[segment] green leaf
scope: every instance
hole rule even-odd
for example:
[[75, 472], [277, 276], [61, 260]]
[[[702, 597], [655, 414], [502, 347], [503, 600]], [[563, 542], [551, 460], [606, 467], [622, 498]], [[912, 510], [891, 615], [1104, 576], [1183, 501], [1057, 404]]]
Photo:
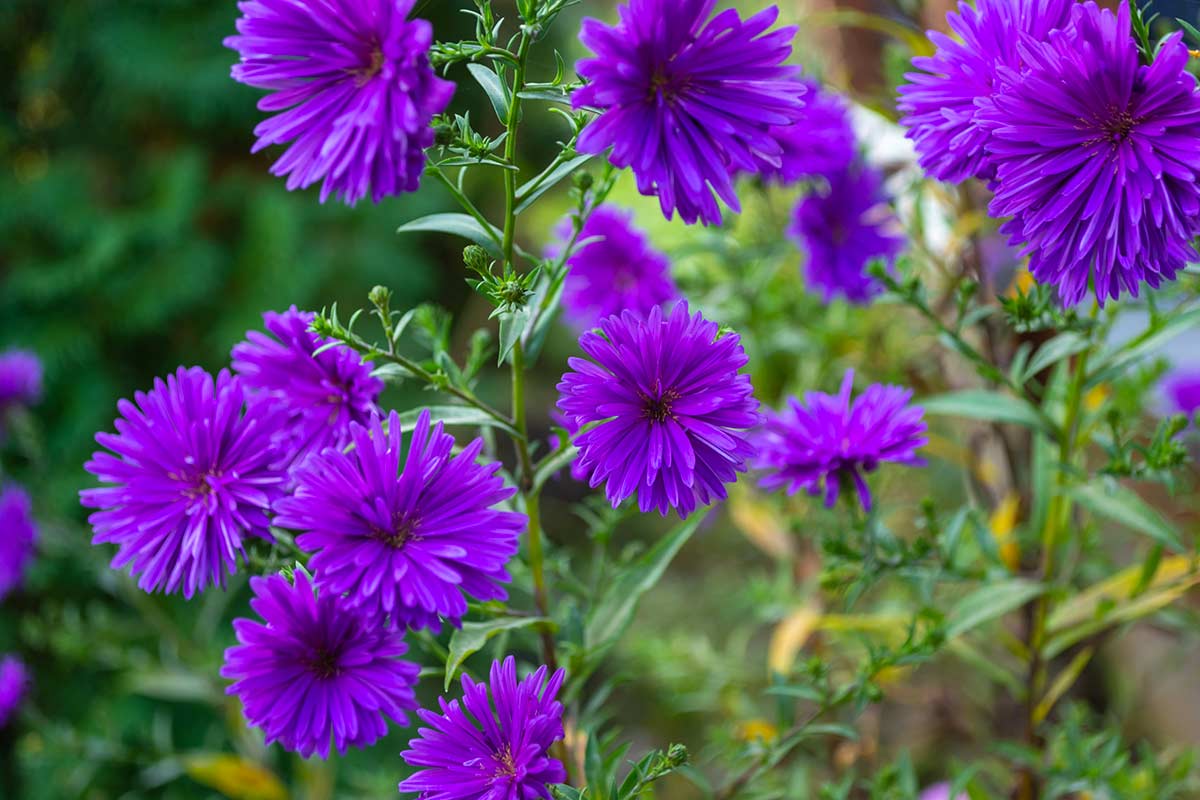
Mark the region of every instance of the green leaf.
[[639, 558], [627, 565], [608, 582], [608, 586], [593, 606], [585, 623], [584, 640], [588, 648], [594, 652], [602, 652], [617, 641], [631, 623], [641, 597], [658, 582], [675, 556], [692, 536], [709, 512], [708, 508], [676, 527]]
[[440, 422], [449, 427], [494, 427], [512, 435], [517, 435], [516, 430], [510, 425], [495, 418], [479, 409], [468, 406], [442, 405], [421, 407], [404, 412], [399, 417], [402, 427], [409, 431], [423, 411], [429, 411], [433, 423]]
[[1200, 307], [1173, 317], [1162, 327], [1152, 333], [1147, 334], [1107, 354], [1099, 360], [1094, 371], [1087, 378], [1086, 387], [1090, 388], [1113, 378], [1129, 367], [1142, 363], [1145, 358], [1174, 338], [1189, 330], [1200, 326]]
[[486, 93], [494, 109], [498, 119], [502, 123], [507, 123], [509, 110], [509, 91], [495, 71], [485, 65], [477, 63], [468, 63], [467, 68], [471, 75]]
[[1021, 378], [1018, 382], [1022, 385], [1031, 378], [1049, 367], [1086, 349], [1089, 345], [1089, 339], [1077, 333], [1068, 331], [1053, 338], [1040, 348], [1026, 367]]
[[1178, 532], [1169, 522], [1130, 489], [1110, 481], [1097, 481], [1071, 490], [1070, 496], [1082, 506], [1097, 515], [1107, 518], [1146, 535], [1174, 552], [1182, 553], [1185, 549]]
[[960, 636], [992, 620], [1000, 617], [1018, 608], [1047, 591], [1044, 585], [1021, 578], [1011, 578], [983, 586], [962, 599], [949, 614], [947, 619], [946, 634], [949, 638]]
[[500, 257], [500, 248], [497, 243], [501, 237], [500, 233], [492, 226], [490, 234], [480, 221], [467, 214], [459, 213], [439, 213], [419, 218], [403, 224], [397, 229], [397, 233], [424, 232], [434, 232], [445, 233], [465, 238], [486, 249], [495, 257]]
[[571, 464], [578, 454], [578, 449], [572, 445], [548, 455], [537, 465], [533, 482], [533, 490], [537, 491], [554, 475]]
[[923, 399], [920, 403], [927, 414], [960, 417], [991, 422], [1016, 424], [1049, 433], [1054, 433], [1047, 419], [1030, 403], [1007, 394], [984, 390], [964, 390]]
[[556, 166], [552, 163], [546, 171], [531, 180], [517, 190], [516, 198], [518, 203], [515, 210], [515, 214], [521, 214], [539, 198], [595, 156], [591, 154], [580, 154]]
[[448, 690], [462, 665], [468, 657], [482, 649], [489, 640], [500, 633], [545, 624], [552, 624], [546, 617], [503, 617], [494, 620], [470, 622], [464, 622], [461, 628], [454, 630], [449, 643], [444, 685], [444, 690]]
[[503, 365], [508, 358], [516, 344], [523, 336], [529, 324], [533, 312], [528, 305], [518, 309], [504, 312], [499, 315], [500, 319], [498, 350], [498, 365]]

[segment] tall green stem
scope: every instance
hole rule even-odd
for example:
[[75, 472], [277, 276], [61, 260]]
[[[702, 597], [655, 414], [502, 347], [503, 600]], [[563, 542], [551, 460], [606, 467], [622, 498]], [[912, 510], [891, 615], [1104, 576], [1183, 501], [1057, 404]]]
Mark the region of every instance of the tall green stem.
[[[1070, 521], [1072, 503], [1066, 492], [1067, 472], [1076, 455], [1091, 348], [1087, 348], [1078, 358], [1067, 392], [1065, 411], [1059, 439], [1059, 468], [1041, 539], [1039, 578], [1046, 584], [1055, 582], [1057, 569], [1056, 556], [1062, 534]], [[1038, 749], [1041, 742], [1038, 732], [1037, 710], [1047, 685], [1048, 665], [1042, 654], [1044, 648], [1047, 620], [1051, 610], [1052, 595], [1047, 591], [1035, 600], [1028, 637], [1030, 661], [1026, 684], [1026, 744]], [[1040, 783], [1031, 769], [1022, 773], [1019, 788], [1020, 800], [1037, 800], [1041, 795]], [[1092, 313], [1093, 320], [1099, 308], [1094, 306]]]

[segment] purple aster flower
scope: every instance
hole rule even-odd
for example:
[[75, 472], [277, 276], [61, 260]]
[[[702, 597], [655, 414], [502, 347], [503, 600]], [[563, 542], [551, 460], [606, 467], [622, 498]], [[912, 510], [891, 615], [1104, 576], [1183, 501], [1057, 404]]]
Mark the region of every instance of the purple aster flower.
[[238, 4], [242, 16], [236, 24], [240, 35], [227, 38], [224, 44], [239, 53], [242, 61], [231, 69], [234, 80], [272, 92], [258, 103], [261, 111], [278, 113], [257, 125], [254, 153], [273, 144], [293, 143], [271, 169], [276, 176], [288, 175], [287, 189], [305, 188], [322, 180], [321, 202], [334, 194], [352, 206], [370, 191], [373, 200], [416, 190], [424, 167], [424, 149], [434, 144], [431, 118], [445, 109], [453, 95], [454, 85], [437, 77], [428, 58], [433, 39], [432, 26], [425, 20], [407, 18], [414, 0], [245, 0]]
[[39, 359], [31, 352], [23, 350], [11, 350], [0, 353], [0, 414], [11, 407], [32, 405], [40, 399], [42, 391], [42, 368]]
[[1050, 30], [1066, 26], [1073, 0], [977, 0], [976, 5], [960, 1], [958, 13], [947, 13], [947, 23], [958, 39], [937, 31], [927, 32], [937, 49], [933, 56], [914, 57], [912, 64], [919, 71], [905, 74], [909, 83], [900, 87], [899, 107], [908, 138], [914, 141], [920, 164], [933, 178], [957, 183], [971, 177], [991, 177], [985, 147], [989, 136], [978, 120], [979, 101], [986, 101], [994, 92], [998, 67], [1019, 69], [1023, 61], [1018, 43], [1023, 34], [1043, 41]]
[[37, 530], [32, 514], [32, 505], [28, 494], [19, 486], [11, 485], [0, 490], [0, 600], [22, 584], [28, 564], [33, 559]]
[[825, 190], [818, 189], [801, 200], [797, 206], [789, 233], [808, 254], [805, 270], [806, 284], [820, 292], [827, 303], [840, 294], [853, 303], [866, 303], [878, 293], [880, 288], [867, 272], [868, 265], [875, 259], [883, 259], [890, 265], [903, 247], [903, 238], [894, 233], [900, 224], [889, 207], [880, 172], [864, 163], [829, 176]]
[[844, 99], [835, 92], [823, 88], [815, 80], [803, 80], [805, 105], [800, 119], [791, 125], [774, 126], [769, 130], [782, 147], [781, 162], [777, 165], [763, 163], [759, 172], [767, 179], [787, 185], [807, 177], [826, 176], [841, 172], [850, 166], [857, 156], [856, 137]]
[[408, 651], [400, 633], [372, 624], [338, 597], [325, 593], [318, 595], [306, 574], [296, 571], [293, 584], [280, 575], [250, 579], [255, 598], [249, 603], [262, 622], [238, 618], [233, 624], [240, 644], [226, 650], [221, 676], [235, 681], [226, 691], [241, 698], [249, 724], [264, 730], [267, 744], [278, 740], [285, 748], [307, 758], [314, 754], [327, 759], [333, 746], [344, 755], [348, 746], [368, 747], [387, 733], [387, 719], [406, 726], [408, 710], [418, 707], [413, 690], [420, 666], [399, 658]]
[[657, 509], [664, 517], [672, 507], [684, 518], [698, 506], [726, 496], [725, 485], [735, 481], [752, 451], [747, 432], [760, 422], [749, 376], [738, 373], [749, 361], [736, 334], [719, 335], [718, 325], [690, 312], [683, 301], [667, 316], [656, 306], [646, 317], [628, 312], [601, 321], [601, 332], [584, 332], [578, 343], [589, 359], [570, 358], [568, 371], [559, 384], [558, 408], [577, 426], [601, 423], [575, 438], [579, 468], [589, 474], [591, 488], [606, 482], [606, 496], [614, 507], [636, 492], [641, 512]]
[[97, 442], [111, 452], [97, 452], [84, 467], [108, 486], [80, 491], [83, 506], [98, 509], [89, 519], [95, 530], [93, 544], [114, 543], [119, 547], [111, 565], [116, 570], [128, 565], [144, 591], [182, 592], [187, 599], [212, 584], [224, 585], [225, 572], [234, 573], [238, 555], [245, 556], [244, 539], [253, 536], [271, 541], [269, 511], [273, 502], [282, 496], [286, 475], [280, 466], [279, 429], [287, 420], [265, 400], [248, 396], [240, 379], [223, 370], [215, 379], [201, 368], [180, 368], [172, 377], [156, 380], [150, 393], [137, 392], [134, 403], [121, 399], [115, 434], [97, 433]]
[[632, 167], [641, 194], [658, 196], [664, 215], [670, 219], [677, 210], [686, 223], [719, 224], [722, 214], [713, 193], [735, 211], [740, 210], [733, 179], [738, 171], [757, 172], [764, 164], [774, 167], [782, 162], [783, 147], [772, 132], [772, 126], [790, 125], [800, 118], [805, 87], [797, 78], [799, 69], [785, 65], [796, 29], [790, 26], [767, 32], [779, 15], [775, 5], [743, 21], [736, 10], [728, 9], [709, 19], [717, 0], [631, 0], [618, 8], [619, 21], [611, 26], [594, 19], [584, 19], [580, 40], [597, 56], [578, 62], [577, 72], [588, 83], [573, 95], [575, 108], [596, 108], [601, 114], [584, 129], [577, 144], [580, 152], [599, 154], [612, 147], [609, 158], [616, 167]]
[[[951, 800], [951, 784], [943, 782], [941, 783], [933, 784], [922, 791], [918, 800]], [[954, 800], [969, 800], [967, 793], [961, 793], [955, 796]]]
[[6, 727], [26, 693], [30, 682], [26, 667], [20, 659], [12, 655], [5, 655], [0, 661], [0, 728]]
[[295, 495], [278, 502], [276, 525], [303, 531], [296, 544], [313, 555], [309, 562], [321, 590], [347, 596], [348, 604], [378, 617], [389, 615], [394, 624], [437, 629], [440, 616], [457, 624], [468, 608], [464, 594], [483, 601], [507, 598], [503, 585], [511, 580], [505, 566], [518, 550], [518, 537], [525, 523], [524, 515], [496, 508], [515, 493], [496, 474], [501, 465], [476, 463], [484, 443], [478, 437], [455, 456], [452, 451], [456, 443], [439, 422], [432, 427], [428, 410], [419, 416], [404, 453], [399, 415], [390, 413], [386, 433], [377, 417], [367, 426], [352, 424], [350, 452], [328, 448], [299, 473]]
[[421, 769], [399, 785], [400, 792], [418, 793], [419, 800], [532, 800], [551, 797], [549, 785], [562, 782], [567, 777], [563, 765], [548, 754], [551, 746], [565, 735], [562, 723], [563, 707], [556, 699], [565, 677], [561, 669], [548, 678], [545, 665], [518, 682], [513, 656], [491, 666], [489, 684], [476, 683], [467, 675], [462, 676], [463, 700], [439, 700], [441, 714], [424, 709], [417, 712], [424, 724], [401, 757], [411, 766]]
[[1153, 287], [1172, 279], [1196, 254], [1191, 242], [1200, 230], [1200, 88], [1186, 69], [1189, 54], [1178, 32], [1163, 39], [1152, 64], [1143, 65], [1131, 33], [1130, 10], [1122, 3], [1116, 15], [1089, 2], [1073, 7], [1070, 30], [1050, 32], [1047, 41], [1023, 40], [1027, 71], [1000, 70], [1000, 90], [980, 116], [991, 129], [989, 148], [997, 169], [991, 215], [1012, 218], [1000, 228], [1030, 256], [1030, 271], [1039, 282], [1056, 285], [1063, 303], [1073, 305], [1087, 293], [1090, 277], [1099, 304], [1126, 292], [1136, 297], [1143, 281]]
[[232, 349], [232, 366], [244, 385], [253, 392], [266, 395], [288, 415], [289, 449], [296, 454], [292, 468], [299, 467], [307, 457], [327, 447], [343, 447], [349, 442], [349, 427], [352, 422], [364, 424], [380, 412], [376, 402], [385, 385], [371, 374], [371, 367], [351, 348], [341, 345], [315, 352], [330, 342], [308, 330], [314, 315], [292, 307], [284, 313], [267, 312], [263, 316], [267, 332], [249, 331], [246, 340]]
[[1185, 414], [1191, 418], [1200, 408], [1200, 370], [1192, 369], [1176, 369], [1165, 377], [1161, 385], [1171, 413]]
[[[650, 245], [644, 233], [633, 226], [633, 212], [602, 206], [591, 213], [579, 234], [577, 246], [566, 262], [569, 268], [563, 291], [563, 305], [567, 319], [579, 329], [593, 328], [601, 319], [626, 310], [644, 313], [679, 297], [679, 292], [671, 278], [669, 259]], [[557, 258], [573, 230], [571, 219], [565, 219], [556, 230], [558, 240], [547, 251], [547, 258]]]
[[863, 474], [875, 470], [882, 461], [921, 467], [924, 463], [915, 452], [927, 443], [922, 407], [908, 405], [913, 391], [901, 387], [873, 384], [855, 399], [851, 399], [854, 373], [851, 369], [845, 375], [839, 394], [835, 396], [817, 392], [806, 393], [803, 403], [796, 396], [788, 399], [787, 408], [769, 416], [759, 440], [755, 467], [766, 471], [760, 485], [769, 490], [784, 488], [790, 496], [802, 489], [815, 496], [824, 493], [826, 507], [835, 505], [844, 482], [853, 482], [863, 509], [871, 510], [871, 495]]

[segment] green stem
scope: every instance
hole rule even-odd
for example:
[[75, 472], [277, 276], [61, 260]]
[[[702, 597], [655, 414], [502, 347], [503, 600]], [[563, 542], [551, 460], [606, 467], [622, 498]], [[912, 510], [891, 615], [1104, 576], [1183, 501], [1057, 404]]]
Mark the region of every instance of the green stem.
[[[1056, 558], [1061, 536], [1070, 521], [1072, 503], [1065, 490], [1068, 479], [1067, 471], [1076, 457], [1089, 362], [1092, 351], [1091, 346], [1078, 357], [1067, 393], [1064, 417], [1059, 439], [1059, 468], [1041, 539], [1040, 579], [1047, 584], [1056, 581]], [[1042, 654], [1045, 642], [1047, 620], [1051, 611], [1051, 594], [1047, 591], [1035, 599], [1028, 640], [1030, 661], [1026, 684], [1026, 743], [1037, 750], [1041, 746], [1036, 712], [1046, 688], [1048, 677], [1048, 665]], [[1040, 784], [1032, 769], [1021, 773], [1018, 797], [1022, 800], [1036, 800], [1041, 794]], [[1094, 305], [1091, 316], [1095, 319], [1099, 307]]]
[[[485, 402], [468, 390], [446, 384], [414, 361], [398, 354], [382, 352], [375, 348], [368, 348], [363, 351], [375, 357], [397, 364], [412, 374], [418, 379], [445, 393], [461, 400], [509, 428], [514, 428], [513, 420]], [[348, 341], [346, 343], [363, 350], [357, 343]], [[524, 438], [524, 432], [519, 435]]]
[[[426, 170], [426, 174], [436, 179], [445, 186], [460, 206], [479, 223], [484, 231], [498, 247], [503, 247], [503, 242], [497, 235], [495, 229], [482, 213], [475, 206], [462, 190], [445, 174], [441, 168], [435, 165], [429, 165]], [[505, 169], [506, 177], [512, 176], [514, 171]]]

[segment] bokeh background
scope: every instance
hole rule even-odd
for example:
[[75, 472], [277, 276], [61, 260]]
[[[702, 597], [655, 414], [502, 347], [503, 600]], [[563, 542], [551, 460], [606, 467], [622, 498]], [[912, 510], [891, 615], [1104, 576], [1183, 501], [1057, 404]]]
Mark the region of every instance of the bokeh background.
[[[0, 744], [0, 795], [38, 800], [129, 798], [281, 797], [273, 780], [244, 764], [188, 754], [251, 753], [291, 782], [297, 797], [388, 797], [395, 793], [402, 733], [342, 762], [341, 773], [260, 752], [216, 678], [230, 617], [245, 607], [244, 577], [192, 604], [145, 595], [107, 568], [108, 552], [93, 547], [77, 497], [95, 431], [110, 428], [117, 401], [181, 364], [221, 369], [231, 349], [268, 309], [358, 308], [376, 283], [394, 289], [393, 308], [433, 302], [455, 314], [454, 339], [461, 354], [487, 313], [464, 283], [460, 242], [439, 236], [397, 236], [394, 230], [405, 221], [452, 206], [437, 186], [375, 206], [319, 205], [315, 191], [291, 193], [267, 171], [277, 152], [250, 154], [258, 93], [228, 79], [234, 55], [222, 46], [238, 14], [233, 0], [2, 0], [0, 9], [0, 347], [30, 347], [46, 364], [45, 399], [16, 429], [6, 460], [10, 476], [32, 489], [42, 530], [41, 554], [27, 589], [0, 608], [0, 650], [19, 644], [33, 671], [39, 734]], [[685, 740], [698, 751], [755, 735], [771, 625], [783, 616], [779, 549], [805, 547], [749, 496], [738, 494], [651, 596], [609, 670], [623, 681], [609, 712], [640, 745]], [[873, 376], [925, 387], [940, 384], [940, 365], [921, 357], [906, 323], [891, 313], [825, 309], [803, 290], [795, 252], [784, 269], [756, 270], [752, 252], [712, 253], [711, 242], [663, 219], [624, 185], [615, 200], [638, 208], [656, 243], [676, 256], [676, 276], [686, 291], [746, 336], [761, 400], [770, 403], [799, 386], [832, 387], [848, 362], [867, 366]], [[924, 26], [943, 18], [945, 0], [782, 0], [784, 17], [801, 23], [798, 60], [865, 106], [890, 117], [895, 87]], [[1006, 725], [983, 682], [946, 684], [936, 663], [865, 721], [863, 741], [828, 753], [831, 764], [870, 764], [906, 746], [923, 780], [940, 778], [948, 756], [970, 754], [977, 733]], [[1121, 652], [1085, 686], [1098, 710], [1124, 709], [1135, 735], [1170, 743], [1200, 743], [1194, 643], [1160, 654], [1152, 641], [1120, 645], [1142, 651], [1137, 659]], [[788, 197], [769, 195], [749, 206], [736, 228], [745, 240], [783, 249]], [[548, 494], [549, 535], [565, 547], [586, 552], [574, 504], [583, 490], [563, 479]], [[548, 435], [553, 389], [574, 341], [564, 332], [544, 353], [532, 390], [542, 412], [532, 424]], [[931, 493], [960, 497], [954, 465], [935, 461], [923, 485], [889, 485], [890, 502], [901, 507]], [[454, 0], [417, 3], [444, 41], [468, 36], [472, 25]], [[562, 131], [549, 118], [524, 135], [521, 158], [534, 167], [551, 153]], [[550, 196], [535, 211], [524, 245], [538, 250], [565, 206], [564, 198]], [[558, 47], [571, 62], [580, 52], [571, 35], [581, 14], [609, 15], [612, 3], [586, 0], [560, 23]], [[484, 126], [491, 117], [481, 93], [458, 73], [461, 88], [454, 105]], [[1161, 2], [1163, 14], [1198, 17], [1200, 2]], [[624, 521], [634, 541], [659, 529], [656, 520]], [[486, 378], [481, 393], [503, 404], [503, 377]], [[553, 74], [553, 61], [544, 47], [534, 73]], [[407, 408], [419, 395], [394, 393], [388, 401]], [[665, 787], [666, 797], [691, 797], [686, 784]], [[807, 525], [798, 507], [791, 529]]]

